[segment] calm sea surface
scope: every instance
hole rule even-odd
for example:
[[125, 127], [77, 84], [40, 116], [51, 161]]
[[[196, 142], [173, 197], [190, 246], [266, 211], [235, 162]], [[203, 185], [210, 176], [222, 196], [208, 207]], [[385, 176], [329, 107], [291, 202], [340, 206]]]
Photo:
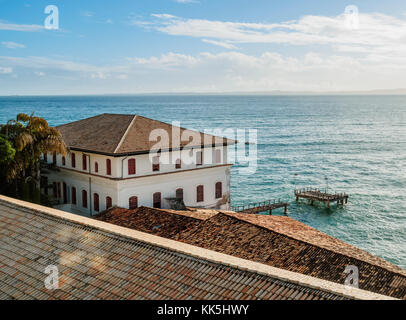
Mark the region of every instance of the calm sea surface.
[[[56, 125], [104, 113], [134, 113], [168, 122], [179, 120], [183, 126], [201, 130], [208, 128], [250, 128], [258, 130], [258, 165], [255, 175], [239, 175], [237, 164], [232, 170], [232, 205], [277, 198], [290, 201], [289, 216], [406, 268], [406, 96], [196, 96], [108, 96], [64, 97], [0, 97], [0, 124], [22, 112], [32, 113], [46, 118], [50, 124]], [[294, 186], [309, 186], [325, 188], [327, 175], [330, 191], [347, 192], [350, 196], [348, 206], [329, 209], [321, 205], [312, 207], [302, 203], [295, 203], [293, 194]]]

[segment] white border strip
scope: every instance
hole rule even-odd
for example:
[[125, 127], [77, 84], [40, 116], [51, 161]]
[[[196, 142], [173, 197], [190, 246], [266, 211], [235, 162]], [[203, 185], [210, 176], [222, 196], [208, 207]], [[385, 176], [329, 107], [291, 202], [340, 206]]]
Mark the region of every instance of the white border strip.
[[121, 146], [129, 131], [133, 125], [137, 117], [136, 115], [135, 115], [128, 126], [125, 132], [121, 138], [113, 153], [116, 153], [117, 151]]
[[210, 250], [169, 239], [134, 230], [109, 223], [81, 216], [55, 209], [0, 195], [0, 200], [19, 206], [38, 211], [49, 215], [80, 224], [97, 228], [106, 232], [113, 233], [164, 248], [172, 250], [198, 258], [244, 270], [266, 275], [280, 280], [320, 290], [353, 299], [372, 300], [398, 300], [398, 299], [364, 290], [347, 286], [298, 273], [293, 272], [252, 261]]

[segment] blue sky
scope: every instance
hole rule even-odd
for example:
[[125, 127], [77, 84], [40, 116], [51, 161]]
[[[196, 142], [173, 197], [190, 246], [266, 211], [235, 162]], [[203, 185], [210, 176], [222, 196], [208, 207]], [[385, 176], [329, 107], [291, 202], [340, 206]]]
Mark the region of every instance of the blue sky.
[[[37, 1], [0, 0], [0, 95], [19, 94], [97, 94], [106, 93], [271, 91], [276, 90], [299, 91], [364, 90], [406, 88], [406, 5], [404, 1], [394, 0], [333, 1], [313, 0], [304, 1], [186, 0], [141, 1], [69, 0]], [[46, 5], [56, 5], [59, 12], [59, 30], [44, 29]]]

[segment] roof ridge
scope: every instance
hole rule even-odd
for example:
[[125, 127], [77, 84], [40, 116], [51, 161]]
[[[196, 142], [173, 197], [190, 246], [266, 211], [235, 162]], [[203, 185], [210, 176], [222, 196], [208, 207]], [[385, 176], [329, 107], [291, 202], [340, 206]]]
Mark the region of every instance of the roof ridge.
[[126, 130], [121, 138], [114, 151], [113, 152], [113, 153], [117, 153], [117, 152], [121, 146], [125, 139], [127, 135], [134, 123], [137, 117], [137, 115], [134, 115], [133, 118], [129, 124]]
[[[222, 212], [220, 211], [219, 213], [227, 216], [244, 222], [275, 233], [300, 242], [328, 251], [363, 262], [385, 270], [389, 272], [392, 272], [404, 277], [406, 277], [406, 270], [386, 260], [368, 252], [351, 244], [345, 242], [337, 238], [331, 236], [325, 233], [307, 225], [297, 220], [287, 217], [295, 221], [313, 229], [318, 232], [323, 234], [329, 237], [352, 247], [363, 252], [372, 257], [381, 260], [385, 264], [389, 264], [389, 266], [383, 266], [373, 261], [367, 261], [363, 260], [355, 255], [348, 255], [342, 252], [304, 240], [289, 234], [283, 233], [282, 232], [259, 225], [247, 220], [241, 219], [233, 214], [234, 213]], [[215, 215], [209, 219], [213, 218], [219, 215]], [[394, 270], [389, 269], [393, 268]]]

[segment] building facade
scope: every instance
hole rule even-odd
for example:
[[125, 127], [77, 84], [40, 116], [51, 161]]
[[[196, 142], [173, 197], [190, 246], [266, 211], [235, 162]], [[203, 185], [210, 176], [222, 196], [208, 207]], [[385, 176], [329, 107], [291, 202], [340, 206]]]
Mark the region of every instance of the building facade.
[[[105, 114], [78, 121], [57, 127], [69, 149], [67, 155], [51, 154], [42, 155], [48, 167], [45, 174], [47, 182], [42, 191], [55, 200], [58, 208], [83, 215], [94, 215], [113, 206], [128, 208], [135, 208], [141, 205], [160, 208], [171, 208], [171, 199], [182, 199], [186, 206], [196, 207], [229, 209], [230, 201], [230, 165], [227, 161], [227, 146], [236, 142], [220, 137], [212, 136], [181, 128], [175, 128], [171, 125], [136, 115], [124, 115]], [[182, 136], [197, 135], [202, 139], [196, 143], [181, 143], [179, 148], [161, 148], [155, 151], [156, 141], [150, 141], [151, 132], [158, 129], [168, 132], [170, 143], [177, 139], [182, 141]]]

